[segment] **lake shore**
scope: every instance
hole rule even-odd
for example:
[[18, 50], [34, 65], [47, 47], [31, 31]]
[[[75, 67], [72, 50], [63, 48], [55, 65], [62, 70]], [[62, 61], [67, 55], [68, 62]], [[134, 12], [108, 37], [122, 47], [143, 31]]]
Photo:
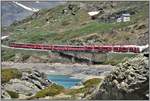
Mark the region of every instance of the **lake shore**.
[[2, 69], [5, 68], [12, 68], [23, 69], [27, 69], [40, 70], [38, 71], [43, 72], [48, 75], [50, 74], [53, 75], [58, 75], [56, 74], [63, 75], [68, 75], [72, 77], [73, 78], [82, 79], [83, 81], [93, 78], [103, 78], [108, 74], [109, 74], [112, 69], [115, 66], [107, 65], [95, 65], [79, 64], [69, 64], [53, 63], [16, 63], [2, 62]]

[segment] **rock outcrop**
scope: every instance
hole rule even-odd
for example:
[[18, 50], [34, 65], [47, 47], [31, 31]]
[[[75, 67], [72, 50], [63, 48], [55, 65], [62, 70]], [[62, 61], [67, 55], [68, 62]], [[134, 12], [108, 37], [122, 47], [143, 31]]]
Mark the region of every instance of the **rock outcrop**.
[[148, 59], [145, 57], [141, 55], [140, 55], [135, 58], [130, 59], [125, 62], [120, 64], [116, 67], [114, 69], [104, 80], [102, 84], [100, 85], [98, 89], [93, 92], [89, 98], [89, 99], [109, 100], [142, 100], [149, 99], [149, 74]]
[[6, 92], [2, 86], [1, 87], [1, 98], [7, 99], [11, 99], [10, 95]]
[[47, 87], [53, 83], [47, 79], [45, 74], [43, 73], [38, 72], [40, 71], [34, 70], [32, 71], [22, 71], [22, 75], [21, 79], [11, 79], [9, 82], [2, 85], [3, 91], [2, 98], [7, 99], [11, 98], [7, 92], [8, 91], [10, 91], [18, 93], [20, 96], [20, 94], [26, 96], [31, 96], [35, 94], [42, 89], [45, 89], [43, 88]]

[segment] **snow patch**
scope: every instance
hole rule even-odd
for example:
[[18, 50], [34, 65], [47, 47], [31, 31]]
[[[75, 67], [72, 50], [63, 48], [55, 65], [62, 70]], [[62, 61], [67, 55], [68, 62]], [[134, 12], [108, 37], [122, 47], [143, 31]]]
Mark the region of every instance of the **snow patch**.
[[101, 11], [91, 11], [93, 12], [88, 12], [89, 15], [92, 16], [96, 15]]
[[40, 9], [32, 8], [28, 7], [22, 4], [15, 1], [12, 2], [19, 6], [29, 11], [36, 12], [40, 11], [38, 10]]
[[1, 39], [2, 40], [7, 38], [9, 36], [2, 36]]

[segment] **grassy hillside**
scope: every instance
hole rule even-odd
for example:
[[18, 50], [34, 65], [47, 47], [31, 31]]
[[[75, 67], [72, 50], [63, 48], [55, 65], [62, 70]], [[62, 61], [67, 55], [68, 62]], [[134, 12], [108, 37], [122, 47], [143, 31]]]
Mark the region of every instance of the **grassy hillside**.
[[17, 78], [21, 78], [22, 74], [20, 71], [14, 68], [10, 68], [12, 69], [2, 69], [2, 79], [1, 77], [2, 83], [5, 83], [12, 79]]
[[[133, 28], [134, 26], [138, 26], [140, 23], [144, 23], [145, 27], [148, 28], [148, 24], [146, 23], [148, 19], [148, 2], [136, 2], [132, 3], [126, 2], [119, 2], [112, 8], [108, 7], [111, 5], [105, 5], [105, 7], [101, 8], [105, 10], [104, 14], [99, 14], [97, 20], [92, 20], [88, 14], [86, 6], [88, 4], [89, 6], [88, 2], [83, 2], [84, 5], [85, 3], [85, 7], [81, 7], [79, 3], [69, 3], [59, 6], [56, 7], [52, 9], [46, 9], [42, 10], [23, 20], [24, 21], [17, 22], [13, 24], [9, 27], [9, 31], [14, 34], [9, 37], [9, 41], [23, 42], [36, 43], [47, 43], [51, 44], [56, 43], [60, 44], [64, 43], [73, 42], [69, 40], [73, 40], [72, 39], [87, 35], [94, 33], [97, 33], [98, 35], [102, 35], [100, 38], [104, 37], [105, 38], [103, 43], [107, 43], [111, 44], [112, 42], [114, 43], [118, 43], [122, 44], [126, 42], [124, 38], [124, 36], [128, 40], [130, 44], [135, 44], [137, 43], [132, 41], [133, 39], [138, 40], [137, 32], [134, 32], [135, 28]], [[101, 21], [101, 18], [105, 16], [107, 19], [107, 17], [116, 16], [123, 12], [125, 12], [124, 11], [133, 13], [131, 16], [131, 21], [126, 23], [116, 23], [116, 21], [111, 22], [109, 23], [105, 23]], [[134, 25], [131, 29], [127, 28], [131, 25]], [[111, 11], [112, 12], [108, 14], [108, 10], [109, 12]], [[100, 7], [102, 6], [102, 3], [99, 7]], [[111, 39], [111, 41], [107, 40]], [[130, 36], [130, 38], [127, 37]], [[96, 1], [95, 4], [96, 5]]]
[[[63, 5], [61, 5], [51, 9], [43, 9], [38, 12], [37, 12], [23, 20], [18, 22], [13, 23], [13, 24], [6, 29], [1, 30], [4, 32], [11, 33], [10, 37], [6, 40], [1, 41], [3, 44], [7, 44], [10, 42], [37, 43], [50, 44], [75, 44], [79, 45], [88, 44], [99, 44], [97, 45], [104, 44], [133, 44], [144, 45], [148, 43], [148, 31], [149, 33], [148, 25], [148, 21], [149, 15], [148, 10], [149, 6], [148, 2], [144, 1], [138, 2], [133, 1], [131, 2], [106, 2], [100, 1], [102, 2], [69, 2]], [[116, 17], [124, 13], [130, 13], [131, 15], [131, 21], [129, 22], [125, 22], [117, 23], [116, 21]], [[11, 54], [6, 54], [8, 50], [3, 49], [2, 53], [2, 60], [9, 60], [7, 59], [8, 57], [11, 61], [15, 55], [10, 52], [9, 53]], [[94, 11], [96, 10], [100, 10], [104, 11], [100, 13], [93, 19], [88, 15], [88, 11]]]

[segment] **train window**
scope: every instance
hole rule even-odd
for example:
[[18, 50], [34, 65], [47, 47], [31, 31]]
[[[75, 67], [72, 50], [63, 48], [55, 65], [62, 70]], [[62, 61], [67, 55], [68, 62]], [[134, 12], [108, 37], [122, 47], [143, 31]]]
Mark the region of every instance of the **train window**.
[[114, 47], [113, 50], [115, 52], [120, 52], [119, 48], [121, 47]]
[[135, 48], [135, 53], [139, 53], [140, 52], [139, 48]]
[[107, 51], [112, 51], [112, 47], [107, 47]]
[[94, 47], [94, 49], [99, 49], [99, 47]]
[[129, 52], [134, 52], [135, 50], [135, 48], [134, 47], [130, 47], [129, 50]]
[[120, 47], [119, 50], [121, 52], [128, 52], [128, 47]]
[[40, 46], [42, 45], [34, 45], [34, 48], [39, 49], [43, 48]]
[[112, 50], [112, 47], [104, 47], [103, 46], [102, 51], [107, 52], [108, 52]]
[[86, 46], [85, 49], [86, 50], [88, 51], [93, 49], [93, 47]]
[[101, 51], [99, 52], [103, 51], [103, 47], [99, 46], [101, 47], [98, 47], [98, 51]]
[[138, 53], [140, 52], [139, 48], [134, 47], [130, 47], [129, 50], [129, 52], [133, 52]]
[[50, 46], [46, 45], [42, 45], [44, 46], [41, 48], [45, 49], [49, 50], [47, 49], [52, 49], [52, 46], [48, 45]]

